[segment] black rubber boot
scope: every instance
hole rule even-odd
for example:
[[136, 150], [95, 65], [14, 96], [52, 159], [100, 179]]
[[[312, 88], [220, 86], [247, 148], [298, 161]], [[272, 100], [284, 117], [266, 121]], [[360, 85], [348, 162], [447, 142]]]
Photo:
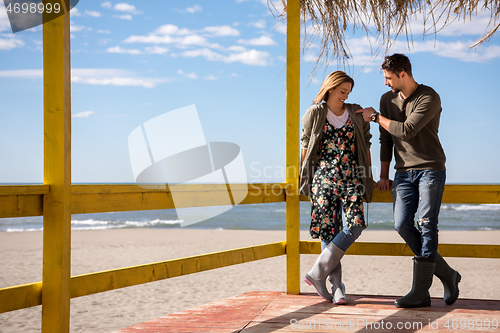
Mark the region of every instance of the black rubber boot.
[[413, 283], [411, 291], [406, 295], [400, 298], [395, 301], [395, 306], [399, 308], [412, 308], [430, 306], [431, 302], [429, 290], [432, 284], [432, 281], [436, 264], [436, 258], [431, 258], [421, 257], [415, 256], [413, 259]]
[[436, 259], [436, 264], [434, 274], [440, 279], [443, 284], [444, 290], [444, 300], [447, 305], [452, 305], [457, 299], [459, 295], [459, 291], [458, 284], [461, 280], [461, 275], [455, 270], [451, 268], [438, 252]]

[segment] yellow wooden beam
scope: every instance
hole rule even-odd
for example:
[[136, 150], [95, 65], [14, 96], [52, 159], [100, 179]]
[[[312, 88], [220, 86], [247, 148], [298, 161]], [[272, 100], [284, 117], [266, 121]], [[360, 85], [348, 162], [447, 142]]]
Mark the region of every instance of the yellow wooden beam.
[[[185, 205], [174, 204], [171, 193], [168, 189], [146, 189], [133, 185], [79, 185], [73, 190], [72, 201], [72, 214], [118, 211], [125, 211], [180, 208], [187, 207], [203, 207], [216, 205], [220, 196], [227, 196], [228, 191], [226, 185], [214, 184], [206, 184], [204, 185], [187, 185], [183, 188], [175, 188], [176, 194]], [[273, 202], [285, 202], [285, 183], [277, 183], [275, 184], [230, 184], [231, 194], [237, 196], [236, 192], [249, 192], [240, 204], [253, 204]]]
[[[443, 194], [442, 203], [457, 204], [500, 204], [500, 185], [445, 185], [445, 189]], [[386, 192], [381, 192], [374, 189], [372, 202], [385, 202], [392, 203], [392, 194], [390, 191]], [[307, 196], [300, 196], [300, 201], [307, 201], [309, 200]]]
[[438, 249], [439, 253], [444, 257], [476, 258], [485, 258], [500, 259], [500, 245], [471, 244], [439, 244]]
[[5, 288], [0, 289], [0, 313], [4, 313], [7, 312], [40, 305], [42, 304], [42, 282], [36, 282], [38, 283], [33, 283]]
[[[175, 208], [170, 191], [163, 185], [153, 188], [145, 188], [135, 185], [126, 185], [122, 184], [112, 185], [72, 185], [71, 208], [72, 214], [109, 212], [114, 211], [130, 211]], [[49, 193], [49, 185], [30, 185], [28, 186], [0, 186], [0, 218], [31, 216], [39, 216], [43, 214], [43, 194]], [[239, 204], [254, 204], [285, 201], [285, 193], [286, 183], [274, 183], [260, 184], [230, 184], [231, 192], [233, 196], [239, 191], [248, 191], [247, 197]], [[209, 184], [198, 185], [187, 185], [183, 188], [176, 188], [176, 194], [184, 191], [186, 196], [194, 200], [186, 200], [191, 207], [209, 206], [217, 194], [227, 194], [227, 185]]]
[[[70, 25], [69, 1], [65, 0], [62, 7], [67, 13], [43, 24], [43, 66], [44, 98], [44, 185], [50, 185], [50, 192], [44, 195], [43, 208], [44, 220], [43, 241], [42, 333], [58, 333], [69, 332], [70, 303], [71, 215], [71, 125]], [[43, 3], [54, 3], [58, 1], [52, 0]]]
[[287, 3], [287, 52], [286, 75], [286, 109], [287, 113], [286, 120], [286, 182], [288, 186], [286, 194], [286, 229], [287, 251], [287, 292], [291, 294], [300, 294], [300, 254], [299, 250], [300, 228], [300, 206], [298, 188], [299, 174], [299, 117], [300, 87], [300, 0], [289, 0]]
[[49, 185], [0, 185], [0, 218], [7, 217], [39, 216], [43, 214], [43, 195], [49, 193]]
[[49, 185], [0, 185], [0, 197], [5, 195], [9, 196], [18, 195], [41, 195], [49, 193]]
[[[142, 187], [135, 185], [115, 184], [117, 185], [104, 184], [106, 185], [72, 185], [72, 214], [87, 213], [96, 213], [116, 211], [126, 211], [160, 209], [169, 209], [174, 207], [169, 190], [162, 185], [155, 189]], [[43, 214], [43, 194], [49, 193], [49, 185], [20, 185], [10, 186], [0, 185], [0, 218], [31, 216], [39, 216]], [[500, 185], [446, 185], [442, 203], [469, 204], [500, 204]], [[239, 204], [253, 204], [285, 201], [285, 191], [286, 183], [271, 183], [267, 184], [230, 184], [232, 192], [243, 190], [246, 185], [248, 189], [248, 196]], [[226, 185], [208, 184], [201, 185], [187, 185], [184, 191], [192, 193], [187, 195], [194, 195], [198, 192], [227, 191]], [[373, 202], [392, 202], [391, 192], [384, 192], [374, 191]], [[193, 207], [210, 204], [207, 200], [194, 200], [189, 204]], [[307, 196], [300, 196], [300, 201], [308, 201]]]
[[453, 203], [476, 204], [500, 204], [500, 185], [446, 185], [444, 190], [443, 195], [442, 203]]
[[[131, 267], [129, 267], [71, 277], [71, 288], [70, 297], [74, 298], [107, 291], [165, 279], [248, 262], [284, 255], [286, 254], [286, 242], [283, 241], [212, 253]], [[36, 306], [42, 304], [42, 282], [0, 289], [0, 313]]]
[[372, 202], [382, 202], [391, 203], [393, 202], [392, 193], [391, 191], [383, 192], [379, 191], [376, 189], [374, 189], [372, 198]]
[[30, 194], [26, 195], [6, 195], [0, 196], [0, 218], [20, 217], [33, 216], [39, 216], [43, 214], [43, 194], [35, 195]]
[[[194, 273], [282, 255], [286, 254], [286, 242], [284, 241], [213, 253], [125, 268], [71, 277], [71, 298], [84, 296], [97, 293]], [[28, 284], [0, 289], [0, 313], [36, 306], [42, 304], [42, 282]], [[439, 244], [439, 251], [443, 257], [477, 258], [485, 258], [500, 259], [500, 245], [452, 244]], [[391, 256], [413, 256], [411, 250], [403, 243], [355, 242], [345, 254], [350, 255]], [[319, 241], [300, 241], [300, 254], [319, 254], [321, 250], [321, 245]]]
[[143, 265], [77, 276], [72, 278], [71, 287], [71, 297], [79, 297], [106, 291], [160, 280], [204, 271], [238, 264], [284, 255], [286, 243], [284, 241], [219, 252], [200, 255]]
[[[477, 258], [485, 258], [500, 259], [500, 245], [468, 244], [439, 244], [438, 251], [444, 257]], [[414, 256], [413, 252], [410, 249], [405, 243], [359, 242], [354, 242], [346, 252], [347, 255], [359, 255], [382, 256]], [[300, 254], [317, 254], [321, 253], [321, 245], [319, 241], [300, 241]]]

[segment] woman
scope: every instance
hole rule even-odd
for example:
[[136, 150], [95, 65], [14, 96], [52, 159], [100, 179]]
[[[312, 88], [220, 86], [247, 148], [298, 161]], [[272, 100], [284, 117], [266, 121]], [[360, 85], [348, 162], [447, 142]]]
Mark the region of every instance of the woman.
[[[309, 195], [311, 202], [311, 219], [310, 232], [311, 238], [321, 238], [322, 252], [312, 268], [305, 276], [305, 282], [314, 286], [319, 294], [328, 301], [332, 301], [338, 304], [346, 304], [345, 287], [341, 281], [342, 277], [340, 261], [346, 251], [366, 227], [363, 210], [363, 198], [370, 203], [373, 189], [373, 181], [371, 173], [370, 140], [370, 124], [354, 111], [362, 109], [359, 105], [345, 103], [354, 85], [354, 80], [342, 71], [336, 71], [329, 74], [323, 83], [313, 105], [307, 111], [302, 120], [304, 127], [301, 140], [302, 152], [300, 191], [302, 195]], [[331, 283], [333, 298], [326, 288], [325, 282], [328, 275]], [[345, 225], [341, 224], [341, 208], [344, 213]], [[336, 232], [336, 223], [343, 227], [340, 232]]]

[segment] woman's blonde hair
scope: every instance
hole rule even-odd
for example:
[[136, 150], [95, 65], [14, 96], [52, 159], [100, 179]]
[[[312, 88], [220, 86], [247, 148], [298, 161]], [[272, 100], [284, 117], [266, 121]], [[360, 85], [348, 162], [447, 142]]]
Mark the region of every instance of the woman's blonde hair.
[[334, 89], [341, 85], [342, 83], [347, 82], [351, 83], [351, 91], [354, 86], [354, 80], [343, 71], [334, 71], [327, 76], [322, 84], [318, 94], [313, 102], [316, 104], [328, 100], [329, 92], [330, 89]]

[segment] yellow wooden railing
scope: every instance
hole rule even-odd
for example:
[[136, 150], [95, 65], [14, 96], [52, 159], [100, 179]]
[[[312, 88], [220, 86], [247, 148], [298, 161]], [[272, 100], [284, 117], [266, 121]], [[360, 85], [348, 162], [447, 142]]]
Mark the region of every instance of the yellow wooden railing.
[[[71, 214], [161, 209], [175, 208], [169, 188], [143, 188], [136, 185], [71, 185], [71, 157], [70, 42], [69, 13], [44, 24], [43, 29], [44, 83], [44, 185], [28, 185], [0, 186], [0, 218], [34, 216], [44, 216], [43, 241], [43, 281], [0, 289], [0, 313], [42, 305], [42, 333], [69, 333], [70, 298], [78, 297], [232, 265], [283, 255], [287, 255], [287, 292], [297, 294], [300, 290], [300, 254], [320, 253], [320, 242], [299, 241], [299, 201], [308, 199], [298, 195], [299, 131], [300, 26], [299, 13], [299, 0], [287, 0], [287, 48], [286, 143], [286, 182], [275, 184], [242, 184], [229, 186], [231, 191], [248, 191], [248, 196], [239, 204], [250, 204], [276, 202], [286, 202], [286, 237], [285, 241], [118, 269], [70, 277]], [[443, 197], [443, 203], [500, 203], [500, 185], [447, 185]], [[443, 256], [494, 258], [500, 258], [500, 245], [477, 245], [443, 244], [438, 247]], [[370, 243], [356, 242], [346, 254], [367, 255], [413, 255], [403, 243]], [[188, 185], [183, 190], [193, 207], [213, 206], [210, 197], [229, 190], [225, 185]], [[373, 202], [392, 202], [390, 194], [375, 191]], [[67, 7], [69, 0], [64, 0], [62, 5]]]
[[[195, 256], [77, 276], [69, 278], [69, 298], [73, 298], [208, 270], [288, 254], [290, 247], [290, 240]], [[71, 214], [162, 209], [175, 208], [169, 189], [145, 189], [136, 185], [71, 185]], [[0, 218], [44, 215], [44, 198], [50, 193], [51, 185], [2, 185], [0, 189]], [[500, 185], [446, 185], [443, 197], [443, 203], [461, 203], [465, 204], [484, 203], [500, 204]], [[0, 289], [0, 313], [21, 309], [42, 304], [42, 282], [38, 282]], [[272, 184], [231, 184], [231, 191], [248, 190], [248, 195], [240, 204], [252, 204], [276, 202], [288, 202], [286, 182]], [[480, 258], [500, 258], [500, 245], [448, 244], [439, 244], [439, 250], [442, 256]], [[355, 242], [346, 253], [350, 255], [411, 256], [414, 255], [404, 243], [378, 243]], [[200, 199], [216, 196], [218, 192], [228, 191], [226, 185], [211, 185], [187, 185], [185, 189], [186, 195], [194, 197], [198, 207], [211, 204]], [[320, 254], [320, 245], [318, 241], [300, 241], [296, 238], [295, 245], [298, 249], [299, 254]], [[391, 193], [374, 191], [374, 202], [392, 202]], [[291, 284], [300, 284], [300, 278], [294, 272], [287, 276], [287, 281], [295, 279]], [[295, 262], [287, 263], [287, 272], [291, 265], [300, 267], [299, 258], [295, 257]], [[46, 232], [48, 221], [44, 221], [44, 236]], [[47, 254], [44, 249], [44, 269]], [[287, 217], [298, 219], [298, 214]], [[300, 196], [301, 201], [306, 201], [307, 197]]]

